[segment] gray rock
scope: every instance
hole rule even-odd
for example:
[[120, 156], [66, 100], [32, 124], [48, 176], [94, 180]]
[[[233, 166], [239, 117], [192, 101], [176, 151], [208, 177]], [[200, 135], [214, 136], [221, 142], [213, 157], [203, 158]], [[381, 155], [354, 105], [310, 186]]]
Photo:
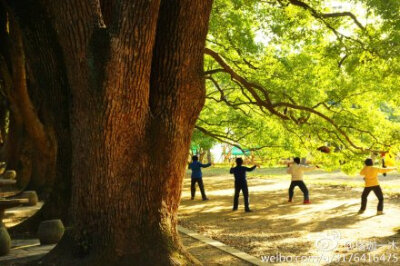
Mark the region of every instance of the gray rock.
[[50, 244], [54, 244], [58, 242], [62, 237], [64, 233], [64, 227], [62, 221], [59, 219], [55, 219], [53, 220], [49, 220], [41, 222], [37, 233], [37, 237], [38, 237], [41, 244], [42, 245]]

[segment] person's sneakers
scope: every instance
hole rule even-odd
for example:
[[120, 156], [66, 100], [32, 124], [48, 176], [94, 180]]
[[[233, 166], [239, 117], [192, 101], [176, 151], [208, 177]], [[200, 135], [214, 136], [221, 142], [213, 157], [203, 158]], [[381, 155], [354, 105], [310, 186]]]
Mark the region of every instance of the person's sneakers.
[[210, 200], [208, 199], [210, 198], [204, 198], [201, 200], [206, 201]]
[[377, 215], [383, 215], [384, 214], [383, 211], [377, 211]]
[[289, 199], [288, 202], [291, 203], [293, 202], [292, 199]]
[[191, 197], [191, 200], [194, 200], [194, 197]]
[[232, 211], [237, 211], [238, 209], [237, 208], [233, 208]]
[[363, 214], [365, 210], [360, 210], [359, 209], [358, 214]]
[[304, 199], [303, 204], [311, 204], [310, 200], [305, 200]]
[[245, 209], [245, 212], [251, 212], [253, 211], [249, 209]]

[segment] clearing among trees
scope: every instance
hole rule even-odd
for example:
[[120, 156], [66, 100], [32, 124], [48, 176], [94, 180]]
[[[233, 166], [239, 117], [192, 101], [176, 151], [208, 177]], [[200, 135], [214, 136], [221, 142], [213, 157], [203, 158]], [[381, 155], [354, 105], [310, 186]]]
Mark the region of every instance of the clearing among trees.
[[[400, 258], [400, 236], [395, 230], [398, 226], [398, 218], [400, 214], [399, 200], [397, 196], [400, 192], [398, 188], [390, 196], [385, 195], [385, 215], [377, 216], [376, 211], [377, 200], [374, 195], [370, 195], [366, 212], [361, 215], [357, 214], [360, 205], [361, 189], [356, 187], [342, 186], [330, 183], [339, 175], [322, 172], [308, 175], [305, 180], [309, 185], [311, 205], [302, 205], [302, 195], [299, 189], [295, 190], [294, 203], [287, 202], [290, 179], [283, 169], [268, 169], [261, 175], [251, 176], [248, 180], [252, 213], [244, 213], [242, 195], [238, 211], [232, 213], [233, 191], [233, 178], [229, 173], [221, 174], [219, 169], [216, 173], [211, 169], [204, 171], [204, 181], [210, 200], [206, 202], [201, 201], [199, 195], [195, 201], [190, 200], [190, 178], [185, 178], [183, 195], [179, 213], [180, 224], [204, 235], [222, 242], [261, 259], [270, 256], [282, 256], [291, 257], [311, 256], [311, 259], [321, 258], [321, 264], [329, 264], [329, 259], [340, 261], [340, 265], [355, 265], [359, 259], [360, 265], [368, 262], [369, 257], [378, 259], [379, 265], [389, 262], [395, 266], [395, 257]], [[396, 180], [397, 185], [400, 185], [399, 174], [393, 174], [389, 177]], [[342, 174], [341, 177], [353, 179]], [[320, 183], [313, 184], [313, 179]], [[398, 245], [393, 247], [393, 242]]]

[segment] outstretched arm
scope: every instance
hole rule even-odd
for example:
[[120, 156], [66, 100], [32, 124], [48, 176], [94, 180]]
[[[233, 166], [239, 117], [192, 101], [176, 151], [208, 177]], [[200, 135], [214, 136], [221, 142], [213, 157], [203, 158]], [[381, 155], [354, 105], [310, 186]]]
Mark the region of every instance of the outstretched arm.
[[314, 166], [302, 166], [301, 168], [304, 172], [316, 170], [316, 169], [320, 167]]
[[254, 166], [250, 168], [246, 167], [245, 168], [246, 171], [252, 171], [257, 167], [255, 164]]
[[206, 164], [200, 164], [200, 167], [206, 168], [212, 165], [213, 164], [210, 163]]
[[396, 167], [390, 167], [386, 168], [378, 168], [378, 172], [381, 173], [385, 173], [396, 170], [398, 168]]

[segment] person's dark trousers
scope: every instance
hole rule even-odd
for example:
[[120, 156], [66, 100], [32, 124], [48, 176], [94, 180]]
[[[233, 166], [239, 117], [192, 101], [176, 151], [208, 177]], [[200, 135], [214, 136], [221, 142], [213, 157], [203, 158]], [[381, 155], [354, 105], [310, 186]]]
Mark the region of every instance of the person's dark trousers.
[[[385, 162], [384, 158], [383, 160], [382, 158], [382, 166], [383, 168], [387, 168]], [[383, 172], [383, 176], [386, 176], [388, 174], [384, 173]]]
[[364, 189], [361, 198], [361, 211], [365, 211], [367, 203], [367, 198], [370, 192], [373, 191], [377, 197], [379, 201], [377, 209], [379, 211], [383, 211], [383, 204], [384, 200], [382, 191], [380, 186], [378, 185], [379, 186], [365, 187]]
[[289, 188], [289, 200], [292, 200], [294, 193], [294, 189], [297, 185], [300, 188], [304, 195], [304, 201], [309, 200], [309, 193], [307, 188], [304, 182], [302, 181], [292, 181]]
[[249, 195], [248, 190], [247, 181], [235, 181], [235, 192], [234, 197], [233, 210], [237, 210], [238, 208], [239, 197], [240, 191], [242, 191], [244, 198], [245, 210], [250, 210], [249, 207]]
[[194, 198], [196, 190], [195, 183], [196, 185], [196, 181], [197, 182], [200, 189], [202, 195], [202, 199], [207, 199], [204, 188], [204, 186], [202, 178], [192, 178], [191, 181], [191, 197]]

